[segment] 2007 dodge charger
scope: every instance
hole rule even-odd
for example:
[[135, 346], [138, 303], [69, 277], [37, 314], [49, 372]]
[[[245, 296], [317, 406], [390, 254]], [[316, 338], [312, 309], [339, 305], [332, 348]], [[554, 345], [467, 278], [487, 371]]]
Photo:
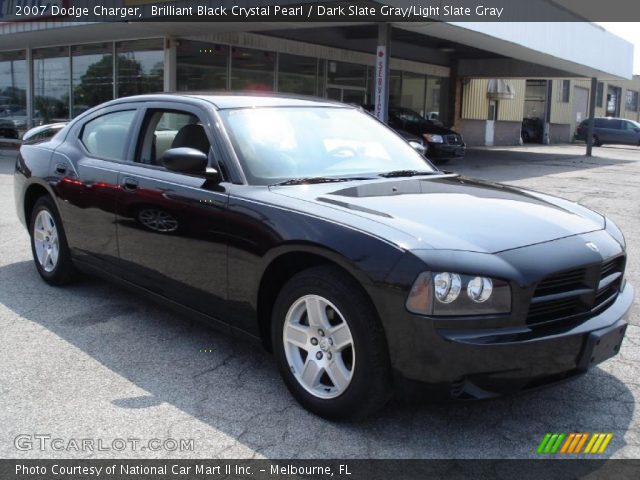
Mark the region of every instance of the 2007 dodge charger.
[[35, 266], [46, 283], [59, 286], [72, 280], [77, 270], [96, 273], [126, 285], [190, 315], [259, 342], [273, 352], [286, 386], [300, 403], [316, 414], [333, 419], [363, 417], [382, 407], [394, 391], [424, 390], [431, 398], [484, 398], [525, 390], [572, 378], [619, 352], [634, 291], [625, 280], [625, 238], [613, 222], [577, 204], [546, 195], [439, 171], [392, 130], [357, 108], [316, 99], [270, 95], [159, 94], [117, 99], [85, 112], [48, 140], [22, 146], [16, 163], [15, 190], [18, 215], [30, 233]]

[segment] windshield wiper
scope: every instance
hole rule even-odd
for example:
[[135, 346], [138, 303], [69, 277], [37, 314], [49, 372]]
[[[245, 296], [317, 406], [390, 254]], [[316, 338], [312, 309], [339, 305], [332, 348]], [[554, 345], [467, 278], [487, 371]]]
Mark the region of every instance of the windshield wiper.
[[326, 183], [343, 182], [352, 180], [356, 180], [357, 178], [331, 177], [319, 177], [307, 177], [295, 178], [274, 184], [274, 186], [300, 185], [305, 184], [315, 184]]
[[440, 174], [440, 171], [429, 171], [407, 170], [397, 170], [393, 171], [387, 172], [378, 175], [386, 178], [401, 177], [410, 177], [424, 175], [433, 175]]

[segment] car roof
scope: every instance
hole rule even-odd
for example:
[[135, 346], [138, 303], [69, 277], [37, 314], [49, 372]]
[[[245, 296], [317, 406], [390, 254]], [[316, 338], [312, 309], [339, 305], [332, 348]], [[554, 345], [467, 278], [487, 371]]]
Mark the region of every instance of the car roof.
[[126, 97], [117, 100], [113, 100], [111, 104], [139, 101], [169, 101], [181, 98], [202, 100], [211, 104], [219, 110], [226, 109], [264, 107], [332, 107], [353, 108], [345, 104], [309, 96], [259, 92], [177, 92], [175, 93], [149, 94]]

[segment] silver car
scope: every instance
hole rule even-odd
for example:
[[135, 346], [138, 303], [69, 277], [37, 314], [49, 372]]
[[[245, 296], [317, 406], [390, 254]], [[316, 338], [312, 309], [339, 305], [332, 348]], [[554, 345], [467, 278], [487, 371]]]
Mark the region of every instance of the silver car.
[[[601, 146], [605, 144], [619, 144], [640, 146], [640, 123], [635, 121], [621, 118], [602, 117], [598, 117], [594, 119], [593, 145], [597, 146]], [[577, 128], [575, 138], [581, 140], [586, 140], [588, 129], [588, 120], [584, 120]]]

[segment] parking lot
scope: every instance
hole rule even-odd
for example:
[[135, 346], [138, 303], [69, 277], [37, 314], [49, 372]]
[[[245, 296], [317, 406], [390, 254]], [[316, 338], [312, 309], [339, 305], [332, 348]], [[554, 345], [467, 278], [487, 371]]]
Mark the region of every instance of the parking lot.
[[[68, 458], [114, 457], [235, 458], [535, 458], [537, 446], [546, 432], [612, 432], [614, 436], [605, 456], [640, 458], [640, 415], [635, 407], [640, 398], [640, 297], [636, 297], [627, 336], [620, 355], [573, 382], [521, 396], [481, 402], [446, 404], [411, 404], [395, 401], [375, 417], [359, 423], [330, 423], [305, 412], [289, 395], [270, 356], [253, 346], [212, 331], [99, 279], [88, 278], [68, 288], [52, 288], [41, 282], [32, 263], [27, 234], [14, 213], [12, 174], [15, 152], [0, 152], [0, 355], [0, 455], [5, 458], [51, 457]], [[596, 147], [594, 158], [583, 157], [584, 146], [546, 147], [491, 148], [471, 150], [467, 159], [442, 166], [467, 175], [503, 182], [569, 198], [612, 217], [625, 233], [629, 249], [628, 280], [640, 287], [640, 148]], [[183, 450], [136, 448], [98, 450], [66, 448], [41, 450], [36, 442], [33, 449], [16, 449], [14, 438], [35, 433], [62, 439], [67, 448], [71, 439], [92, 439], [113, 447], [113, 439], [139, 439], [143, 447], [149, 439], [193, 439], [192, 449]]]

